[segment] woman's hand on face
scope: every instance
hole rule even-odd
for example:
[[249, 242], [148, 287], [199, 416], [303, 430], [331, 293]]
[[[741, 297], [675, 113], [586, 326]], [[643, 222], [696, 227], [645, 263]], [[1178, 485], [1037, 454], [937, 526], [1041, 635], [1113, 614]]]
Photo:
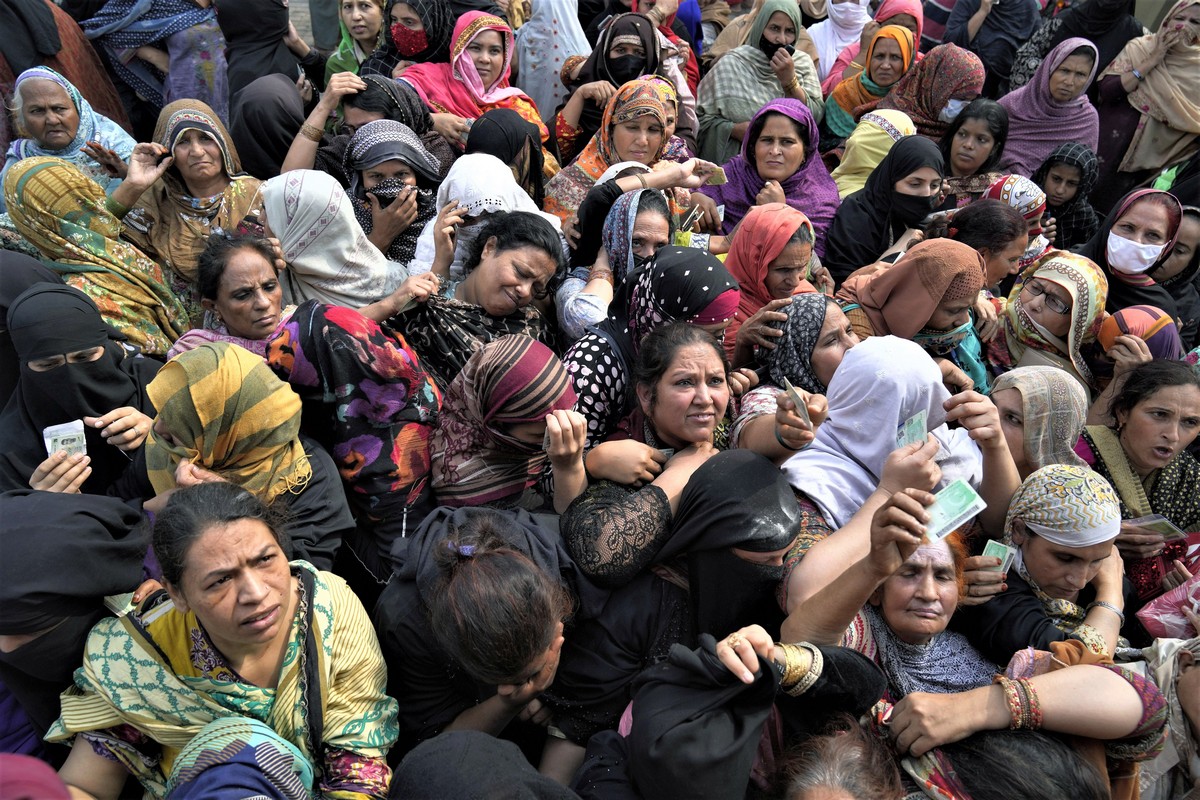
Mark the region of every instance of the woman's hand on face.
[[715, 653], [724, 666], [744, 683], [749, 684], [754, 681], [754, 673], [760, 670], [758, 656], [783, 664], [783, 656], [775, 653], [775, 644], [770, 634], [759, 625], [751, 625], [740, 629], [716, 643]]
[[1153, 360], [1153, 356], [1144, 340], [1134, 334], [1123, 334], [1115, 338], [1113, 347], [1106, 352], [1106, 356], [1113, 361], [1113, 381], [1117, 380], [1136, 367]]
[[908, 488], [893, 494], [872, 516], [870, 532], [871, 544], [869, 559], [871, 569], [875, 576], [882, 580], [892, 575], [913, 554], [923, 541], [926, 533], [925, 525], [929, 519], [927, 508], [935, 500], [932, 493], [916, 489]]
[[455, 250], [455, 232], [457, 228], [464, 220], [466, 216], [466, 209], [460, 208], [457, 201], [451, 200], [440, 211], [434, 227], [435, 261], [440, 261], [444, 258], [447, 266], [452, 262]]
[[546, 416], [547, 431], [549, 438], [549, 445], [547, 451], [552, 468], [557, 469], [568, 469], [578, 466], [582, 467], [583, 456], [586, 440], [587, 426], [586, 417], [570, 409], [553, 411]]
[[974, 382], [966, 373], [946, 358], [934, 358], [942, 374], [943, 384], [952, 395], [956, 395], [960, 393], [974, 390]]
[[452, 144], [460, 144], [465, 142], [470, 129], [466, 119], [455, 114], [443, 113], [433, 113], [431, 116], [435, 130]]
[[699, 208], [700, 212], [697, 222], [698, 231], [713, 234], [721, 233], [722, 225], [716, 203], [711, 197], [699, 192], [693, 192], [690, 196], [691, 208]]
[[[174, 163], [174, 159], [169, 150], [163, 145], [155, 143], [139, 143], [134, 147], [128, 166], [125, 180], [133, 186], [143, 190], [154, 184], [167, 170]], [[162, 161], [158, 160], [165, 155]]]
[[65, 451], [60, 450], [41, 462], [34, 471], [29, 481], [30, 487], [35, 490], [65, 493], [80, 493], [81, 486], [91, 476], [90, 458], [85, 454], [68, 455]]
[[282, 272], [288, 267], [283, 249], [282, 244], [278, 238], [274, 237], [266, 237], [265, 240], [271, 248], [274, 254], [273, 266], [276, 272]]
[[175, 471], [175, 480], [177, 488], [186, 488], [204, 483], [225, 482], [225, 478], [205, 468], [193, 464], [190, 459], [181, 459]]
[[100, 417], [83, 417], [84, 424], [97, 429], [108, 444], [115, 446], [123, 452], [129, 452], [141, 447], [148, 435], [153, 423], [152, 419], [137, 409], [124, 405]]
[[772, 180], [768, 180], [756, 196], [755, 205], [763, 205], [771, 203], [786, 203], [786, 195], [781, 185], [778, 181]]
[[779, 47], [770, 60], [770, 66], [782, 86], [787, 87], [795, 77], [795, 64], [791, 55], [785, 48]]
[[891, 495], [909, 488], [931, 491], [941, 478], [941, 469], [934, 459], [939, 449], [939, 444], [931, 434], [924, 442], [906, 445], [890, 453], [885, 462], [879, 488]]
[[600, 443], [591, 449], [586, 458], [588, 474], [597, 479], [608, 480], [625, 485], [639, 487], [653, 481], [663, 470], [668, 458], [664, 453], [643, 443], [632, 440], [621, 440]]
[[340, 105], [344, 98], [364, 91], [367, 87], [366, 82], [356, 74], [351, 72], [340, 72], [331, 76], [321, 97], [319, 105], [327, 112], [331, 112]]
[[599, 107], [604, 108], [612, 97], [616, 94], [617, 89], [610, 83], [604, 80], [600, 80], [585, 84], [579, 87], [578, 92], [585, 100], [589, 100]]
[[769, 350], [775, 350], [776, 340], [784, 334], [780, 326], [787, 322], [787, 314], [778, 310], [791, 304], [792, 297], [773, 299], [748, 318], [739, 328], [736, 335], [736, 341], [739, 346], [752, 347], [756, 346]]
[[390, 241], [395, 239], [411, 226], [418, 214], [417, 193], [415, 188], [409, 187], [386, 207], [382, 206], [378, 198], [371, 191], [366, 193], [370, 206], [373, 222], [373, 233], [377, 232]]
[[101, 165], [109, 176], [113, 178], [124, 179], [128, 172], [128, 166], [116, 151], [106, 147], [98, 141], [90, 141], [80, 150], [85, 154]]
[[964, 566], [964, 591], [959, 600], [959, 606], [971, 606], [983, 604], [1008, 588], [1004, 582], [1006, 575], [993, 567], [1002, 566], [1002, 560], [993, 556], [972, 556], [967, 559]]
[[975, 314], [975, 329], [980, 339], [985, 342], [991, 342], [1000, 330], [999, 318], [995, 307], [991, 300], [984, 292], [980, 292], [973, 307]]
[[740, 368], [729, 373], [727, 380], [730, 387], [731, 395], [736, 398], [740, 397], [758, 385], [759, 381], [757, 373], [753, 369], [747, 368]]
[[1119, 535], [1116, 540], [1115, 545], [1123, 556], [1134, 559], [1151, 558], [1159, 555], [1163, 551], [1165, 543], [1164, 535], [1160, 532], [1122, 522]]
[[968, 433], [971, 438], [983, 449], [989, 449], [1002, 447], [1007, 448], [1007, 441], [1001, 428], [998, 410], [990, 398], [971, 390], [955, 394], [942, 404], [947, 416], [947, 422], [957, 421]]

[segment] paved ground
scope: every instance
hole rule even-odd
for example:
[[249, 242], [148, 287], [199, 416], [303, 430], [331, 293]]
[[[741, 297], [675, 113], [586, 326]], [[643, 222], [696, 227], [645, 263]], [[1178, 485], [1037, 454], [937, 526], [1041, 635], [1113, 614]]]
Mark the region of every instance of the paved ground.
[[301, 36], [311, 45], [312, 43], [311, 18], [308, 5], [308, 0], [289, 0], [289, 7], [290, 19]]

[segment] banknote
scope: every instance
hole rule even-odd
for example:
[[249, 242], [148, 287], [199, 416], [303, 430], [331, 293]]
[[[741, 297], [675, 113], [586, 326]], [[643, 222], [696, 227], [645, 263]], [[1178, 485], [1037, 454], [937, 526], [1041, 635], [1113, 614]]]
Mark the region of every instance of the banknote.
[[926, 526], [927, 536], [931, 541], [942, 538], [956, 529], [986, 508], [986, 504], [974, 489], [963, 479], [957, 479], [935, 494], [935, 502], [926, 509], [930, 515], [930, 519]]

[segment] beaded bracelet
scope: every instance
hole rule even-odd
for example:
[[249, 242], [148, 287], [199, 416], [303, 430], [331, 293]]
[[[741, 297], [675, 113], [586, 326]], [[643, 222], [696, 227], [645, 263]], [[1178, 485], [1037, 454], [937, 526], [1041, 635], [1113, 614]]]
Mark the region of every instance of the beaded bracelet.
[[1004, 692], [1010, 715], [1010, 730], [1018, 730], [1021, 726], [1023, 705], [1020, 691], [1016, 683], [1001, 675], [996, 677], [994, 682], [1000, 684]]
[[798, 650], [807, 651], [809, 655], [809, 661], [807, 669], [804, 675], [796, 685], [790, 689], [784, 689], [787, 694], [794, 697], [800, 696], [810, 689], [819, 679], [823, 671], [823, 654], [819, 648], [807, 643], [801, 643], [796, 646]]

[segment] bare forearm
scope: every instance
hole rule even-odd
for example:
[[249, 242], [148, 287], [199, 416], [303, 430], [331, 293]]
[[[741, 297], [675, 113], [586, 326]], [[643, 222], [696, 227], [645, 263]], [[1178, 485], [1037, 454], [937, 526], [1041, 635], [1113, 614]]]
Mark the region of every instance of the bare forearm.
[[[1036, 692], [1043, 716], [1043, 728], [1054, 732], [1104, 740], [1119, 739], [1129, 735], [1137, 728], [1143, 713], [1142, 701], [1136, 689], [1118, 673], [1104, 667], [1080, 664], [1033, 677], [1031, 683]], [[1081, 698], [1103, 698], [1103, 702], [1081, 702]]]
[[515, 708], [503, 700], [498, 694], [460, 713], [445, 729], [446, 731], [459, 730], [475, 730], [495, 736], [500, 734], [516, 715], [519, 709]]
[[872, 571], [868, 560], [864, 558], [853, 564], [841, 575], [800, 604], [786, 618], [781, 629], [781, 641], [786, 642], [806, 641], [814, 644], [835, 645], [840, 642], [845, 631], [859, 611], [882, 581]]
[[990, 10], [982, 7], [967, 21], [967, 28], [968, 42], [973, 41], [989, 15]]
[[[297, 133], [281, 166], [281, 173], [299, 169], [312, 169], [315, 163], [317, 153], [321, 142], [304, 135], [303, 130]], [[304, 124], [321, 131], [333, 109], [319, 103], [309, 115]]]
[[870, 528], [872, 516], [887, 501], [889, 494], [878, 489], [867, 498], [860, 510], [842, 527], [823, 540], [814, 544], [793, 571], [789, 580], [787, 613], [792, 613], [803, 602], [837, 579], [845, 569], [845, 565], [855, 563], [867, 556], [870, 550]]
[[554, 468], [553, 472], [554, 486], [554, 507], [557, 514], [563, 514], [571, 503], [586, 490], [588, 485], [586, 472], [583, 468], [582, 459], [578, 463], [569, 468]]
[[743, 426], [739, 437], [738, 448], [750, 450], [763, 456], [780, 465], [797, 452], [784, 447], [775, 436], [776, 421], [774, 415], [764, 414], [748, 421]]
[[987, 508], [979, 514], [979, 520], [986, 533], [997, 538], [1003, 531], [1008, 508], [1012, 497], [1021, 484], [1021, 479], [1005, 442], [1001, 439], [996, 445], [983, 448], [983, 478], [980, 488], [980, 495], [987, 504]]
[[110, 198], [113, 204], [126, 210], [132, 209], [138, 202], [141, 196], [149, 187], [144, 185], [138, 184], [128, 180], [125, 180], [118, 185], [111, 194]]

